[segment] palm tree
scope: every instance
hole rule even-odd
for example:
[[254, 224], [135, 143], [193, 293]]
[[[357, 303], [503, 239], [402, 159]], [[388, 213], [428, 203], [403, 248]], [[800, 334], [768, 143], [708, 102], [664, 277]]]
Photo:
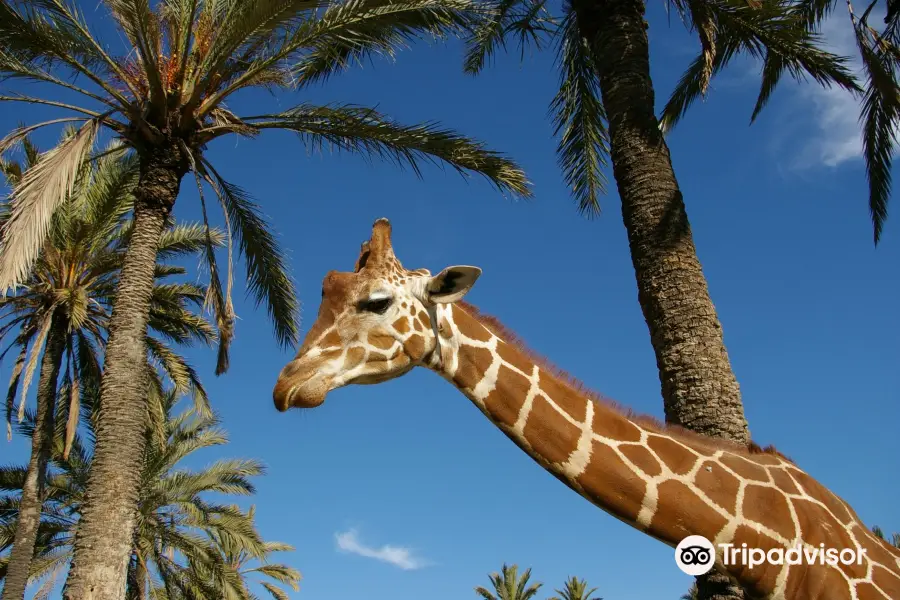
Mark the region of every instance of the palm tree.
[[890, 538], [887, 538], [883, 531], [879, 526], [872, 527], [872, 532], [880, 539], [899, 549], [900, 549], [900, 533], [895, 532]]
[[[866, 80], [860, 117], [863, 137], [863, 150], [869, 187], [869, 209], [873, 225], [874, 244], [878, 244], [887, 215], [892, 183], [892, 160], [897, 151], [897, 138], [895, 133], [900, 125], [900, 99], [897, 94], [900, 89], [900, 6], [896, 0], [885, 0], [886, 10], [883, 26], [880, 30], [869, 22], [869, 18], [878, 1], [869, 2], [862, 14], [855, 12], [852, 0], [846, 0], [847, 14], [855, 36]], [[842, 4], [832, 0], [805, 0], [799, 5], [811, 29], [819, 29], [824, 19]]]
[[489, 575], [490, 580], [493, 588], [493, 592], [483, 587], [475, 587], [475, 593], [484, 600], [532, 600], [543, 584], [539, 583], [529, 584], [531, 569], [525, 570], [519, 578], [518, 568], [515, 564], [510, 566], [503, 564], [500, 574], [495, 572]]
[[[217, 531], [210, 531], [209, 534], [219, 555], [213, 565], [223, 564], [226, 568], [208, 569], [209, 563], [200, 562], [189, 566], [196, 573], [203, 572], [205, 579], [213, 590], [227, 590], [230, 598], [236, 598], [250, 600], [254, 598], [247, 586], [248, 581], [254, 581], [268, 591], [277, 600], [287, 599], [286, 593], [278, 586], [264, 579], [270, 579], [289, 586], [297, 592], [300, 575], [294, 568], [281, 564], [274, 564], [267, 561], [268, 554], [293, 550], [292, 546], [278, 542], [264, 542], [256, 552], [249, 551], [246, 545], [232, 537], [223, 535]], [[255, 507], [251, 507], [247, 514], [248, 519], [252, 522], [255, 514]], [[264, 578], [261, 582], [256, 578]]]
[[[264, 468], [255, 460], [221, 459], [198, 471], [182, 468], [181, 463], [198, 451], [227, 444], [227, 438], [214, 415], [199, 415], [194, 407], [174, 415], [177, 395], [170, 390], [155, 399], [165, 419], [162, 439], [151, 427], [146, 430], [147, 452], [142, 461], [138, 524], [128, 555], [126, 600], [143, 600], [147, 598], [208, 600], [226, 598], [250, 600], [245, 578], [252, 573], [296, 589], [301, 574], [289, 566], [268, 562], [274, 553], [293, 549], [288, 545], [263, 541], [256, 529], [253, 511], [243, 511], [233, 505], [211, 501], [210, 494], [247, 496], [256, 492], [249, 478], [262, 474]], [[61, 457], [62, 440], [57, 436], [53, 468], [48, 477], [48, 491], [44, 506], [36, 557], [29, 576], [42, 584], [38, 594], [51, 589], [72, 558], [76, 526], [84, 505], [93, 455], [80, 435], [75, 437], [68, 460]], [[0, 552], [11, 542], [10, 531], [18, 516], [19, 494], [26, 470], [17, 466], [0, 469], [0, 489], [7, 492], [0, 500]], [[32, 417], [18, 426], [25, 436], [34, 433]], [[280, 590], [270, 581], [261, 582], [277, 600]], [[262, 563], [255, 569], [245, 568], [253, 560]], [[225, 559], [240, 555], [240, 564]]]
[[[801, 80], [806, 74], [825, 86], [834, 84], [857, 92], [860, 88], [845, 66], [846, 60], [819, 49], [819, 36], [808, 27], [810, 7], [824, 0], [798, 0], [795, 4], [778, 0], [674, 0], [668, 3], [699, 38], [702, 50], [685, 72], [658, 120], [655, 111], [655, 94], [651, 74], [644, 0], [565, 0], [561, 19], [548, 15], [544, 0], [491, 0], [495, 16], [475, 29], [465, 61], [466, 72], [477, 74], [509, 35], [517, 35], [522, 43], [544, 41], [543, 33], [553, 33], [559, 52], [560, 87], [550, 107], [559, 139], [557, 159], [581, 211], [592, 216], [600, 211], [599, 197], [606, 189], [604, 169], [610, 159], [621, 202], [638, 289], [638, 297], [656, 355], [667, 421], [703, 434], [749, 445], [750, 436], [738, 385], [724, 343], [721, 326], [694, 245], [685, 206], [664, 136], [694, 100], [705, 95], [711, 78], [741, 54], [764, 60], [762, 86], [751, 118], [756, 118], [784, 73]], [[712, 574], [721, 595], [739, 596], [727, 576]]]
[[[319, 106], [303, 103], [282, 112], [238, 116], [226, 106], [236, 92], [252, 88], [303, 89], [375, 54], [392, 54], [409, 39], [458, 33], [472, 26], [483, 12], [470, 0], [105, 0], [126, 49], [117, 54], [94, 35], [76, 7], [65, 0], [0, 0], [0, 77], [39, 81], [84, 101], [74, 105], [54, 97], [17, 94], [2, 96], [0, 100], [56, 106], [72, 116], [19, 128], [0, 141], [0, 152], [34, 129], [64, 121], [82, 122], [77, 134], [41, 157], [38, 165], [25, 176], [14, 197], [0, 256], [0, 291], [24, 279], [35, 260], [54, 213], [101, 130], [108, 132], [137, 154], [139, 180], [133, 212], [134, 223], [110, 325], [102, 390], [102, 405], [88, 502], [79, 528], [74, 560], [64, 595], [69, 600], [93, 595], [94, 600], [120, 598], [125, 585], [126, 552], [134, 529], [140, 457], [143, 449], [145, 383], [135, 376], [144, 362], [143, 335], [147, 322], [157, 246], [185, 175], [192, 171], [206, 219], [203, 185], [209, 185], [223, 206], [226, 220], [247, 260], [249, 288], [267, 307], [280, 343], [295, 344], [297, 336], [297, 304], [281, 252], [251, 198], [243, 190], [227, 182], [203, 154], [209, 143], [226, 135], [255, 136], [271, 128], [292, 131], [313, 148], [326, 145], [404, 163], [417, 171], [422, 160], [441, 161], [462, 172], [480, 172], [500, 189], [524, 196], [530, 195], [525, 175], [514, 163], [477, 142], [435, 124], [401, 125], [370, 108], [343, 104]], [[221, 335], [217, 373], [225, 372], [234, 319], [229, 282], [222, 286], [213, 250], [204, 256], [211, 274], [210, 299]]]
[[603, 600], [593, 595], [597, 588], [588, 589], [586, 580], [580, 579], [572, 575], [565, 583], [564, 588], [555, 592], [560, 596], [553, 596], [548, 600]]
[[[83, 388], [100, 384], [99, 350], [105, 346], [110, 309], [132, 226], [126, 214], [134, 201], [133, 191], [137, 178], [137, 161], [108, 157], [82, 170], [69, 198], [57, 212], [52, 227], [32, 271], [16, 295], [0, 298], [0, 339], [14, 338], [0, 356], [16, 348], [18, 354], [7, 394], [7, 422], [8, 436], [16, 393], [21, 388], [18, 412], [21, 421], [28, 389], [40, 359], [41, 363], [37, 396], [36, 429], [32, 437], [32, 450], [21, 500], [21, 513], [2, 600], [22, 599], [36, 539], [46, 467], [54, 437], [55, 401], [60, 370], [68, 399], [63, 408], [65, 419], [65, 455], [79, 421]], [[191, 304], [199, 309], [204, 297], [204, 288], [192, 284], [163, 282], [165, 278], [185, 272], [179, 267], [159, 263], [152, 293], [150, 328], [155, 335], [148, 336], [149, 359], [160, 363], [179, 391], [192, 391], [202, 410], [208, 410], [206, 395], [193, 369], [159, 337], [163, 336], [181, 345], [197, 341], [208, 344], [214, 340], [214, 329], [202, 318], [189, 310]], [[160, 257], [171, 258], [198, 252], [205, 245], [205, 231], [196, 226], [168, 226], [161, 240]], [[15, 190], [28, 168], [36, 165], [39, 153], [28, 138], [24, 140], [25, 164], [3, 160], [0, 165], [9, 186]], [[160, 388], [157, 372], [153, 368], [154, 389]], [[214, 232], [214, 242], [222, 243], [221, 233]]]
[[684, 203], [675, 177], [662, 131], [669, 129], [695, 99], [705, 94], [711, 77], [742, 53], [767, 60], [763, 87], [752, 117], [756, 117], [780, 77], [787, 72], [799, 79], [808, 74], [825, 85], [836, 84], [851, 90], [860, 89], [840, 58], [818, 48], [818, 37], [782, 2], [771, 0], [675, 0], [671, 4], [701, 40], [703, 51], [690, 65], [658, 120], [655, 113], [643, 0], [566, 0], [561, 18], [547, 14], [544, 0], [498, 0], [493, 3], [494, 16], [473, 32], [465, 62], [465, 71], [478, 74], [509, 35], [520, 35], [520, 41], [543, 43], [545, 31], [552, 34], [559, 51], [560, 88], [550, 107], [560, 142], [556, 154], [580, 211], [590, 216], [600, 213], [600, 196], [607, 190], [604, 170], [610, 158], [622, 205], [643, 313], [648, 324], [659, 368], [667, 420], [702, 433], [748, 443], [749, 435], [738, 388], [724, 345], [720, 326], [693, 243]]

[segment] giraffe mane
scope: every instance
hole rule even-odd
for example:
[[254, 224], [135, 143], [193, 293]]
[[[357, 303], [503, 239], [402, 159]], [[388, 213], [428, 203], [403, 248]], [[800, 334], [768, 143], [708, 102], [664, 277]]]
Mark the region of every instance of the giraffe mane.
[[573, 375], [555, 365], [546, 358], [529, 347], [522, 338], [494, 316], [483, 313], [479, 308], [468, 302], [461, 300], [454, 303], [486, 328], [505, 342], [515, 347], [537, 365], [577, 392], [591, 399], [596, 403], [606, 406], [630, 420], [644, 427], [683, 439], [708, 448], [729, 450], [748, 455], [761, 454], [770, 454], [793, 463], [791, 459], [780, 452], [772, 445], [761, 446], [751, 440], [746, 446], [729, 440], [712, 438], [673, 424], [666, 423], [651, 415], [640, 413], [609, 398], [602, 395], [589, 387]]

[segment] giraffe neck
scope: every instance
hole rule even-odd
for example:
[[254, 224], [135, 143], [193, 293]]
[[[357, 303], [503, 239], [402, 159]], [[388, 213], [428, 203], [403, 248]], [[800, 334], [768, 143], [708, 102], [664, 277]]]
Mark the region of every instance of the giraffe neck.
[[[764, 598], [806, 598], [813, 600], [856, 598], [865, 585], [877, 592], [872, 598], [900, 598], [900, 555], [873, 537], [848, 505], [786, 459], [772, 454], [752, 454], [739, 448], [721, 447], [700, 438], [677, 434], [628, 417], [608, 403], [599, 402], [533, 359], [513, 341], [502, 339], [497, 328], [490, 328], [467, 307], [454, 304], [437, 310], [442, 360], [430, 356], [430, 367], [453, 384], [477, 406], [501, 431], [550, 473], [598, 507], [626, 523], [673, 547], [688, 535], [701, 535], [716, 544], [732, 544], [737, 548], [792, 548], [799, 543], [805, 547], [866, 548], [862, 564], [846, 565], [757, 566], [751, 569], [739, 563], [724, 568], [745, 587]], [[836, 584], [847, 594], [830, 595]]]
[[433, 369], [452, 383], [482, 411], [500, 430], [544, 468], [572, 489], [615, 517], [673, 546], [695, 529], [686, 523], [683, 532], [653, 525], [653, 515], [660, 509], [658, 499], [621, 457], [616, 456], [612, 446], [594, 444], [597, 435], [621, 445], [625, 458], [655, 474], [662, 469], [650, 467], [655, 458], [648, 450], [648, 432], [612, 407], [596, 402], [529, 357], [517, 345], [502, 338], [457, 304], [439, 311], [442, 358], [440, 365], [434, 362]]

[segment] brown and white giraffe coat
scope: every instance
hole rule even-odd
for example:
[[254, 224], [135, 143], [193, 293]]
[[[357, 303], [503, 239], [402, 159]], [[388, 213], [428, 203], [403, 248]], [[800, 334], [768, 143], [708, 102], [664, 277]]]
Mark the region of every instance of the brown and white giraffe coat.
[[742, 565], [717, 563], [750, 591], [765, 599], [814, 600], [900, 600], [900, 552], [874, 536], [846, 503], [777, 452], [736, 447], [663, 425], [644, 417], [635, 417], [598, 397], [530, 352], [497, 322], [461, 300], [481, 273], [476, 267], [449, 267], [433, 278], [427, 270], [406, 271], [393, 254], [388, 221], [376, 221], [370, 241], [364, 244], [354, 272], [330, 272], [325, 278], [319, 314], [296, 358], [283, 369], [272, 395], [279, 410], [320, 405], [329, 391], [350, 384], [374, 384], [400, 376], [417, 366], [429, 367], [451, 382], [515, 443], [562, 482], [605, 511], [673, 547], [689, 535], [702, 535], [714, 543], [763, 549], [803, 547], [866, 550], [859, 564]]

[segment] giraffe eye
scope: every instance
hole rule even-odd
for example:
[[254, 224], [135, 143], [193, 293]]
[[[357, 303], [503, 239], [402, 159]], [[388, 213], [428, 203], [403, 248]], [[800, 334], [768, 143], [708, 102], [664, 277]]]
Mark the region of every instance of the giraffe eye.
[[359, 303], [359, 310], [367, 312], [371, 312], [377, 314], [384, 314], [392, 303], [392, 298], [378, 298], [380, 299], [364, 300]]

